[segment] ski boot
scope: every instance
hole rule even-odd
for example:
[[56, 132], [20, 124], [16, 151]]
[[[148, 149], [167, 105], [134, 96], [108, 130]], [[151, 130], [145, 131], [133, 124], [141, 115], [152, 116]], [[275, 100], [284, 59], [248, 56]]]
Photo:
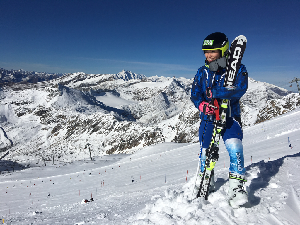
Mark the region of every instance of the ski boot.
[[243, 186], [246, 181], [245, 176], [243, 175], [238, 174], [234, 173], [229, 173], [229, 201], [230, 205], [234, 208], [238, 208], [239, 206], [244, 204], [248, 202], [248, 195], [246, 191]]

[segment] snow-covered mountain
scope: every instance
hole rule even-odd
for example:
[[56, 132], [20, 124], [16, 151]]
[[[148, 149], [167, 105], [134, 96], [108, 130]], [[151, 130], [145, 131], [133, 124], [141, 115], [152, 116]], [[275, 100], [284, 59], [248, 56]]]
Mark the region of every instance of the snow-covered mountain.
[[131, 71], [127, 71], [123, 70], [123, 71], [119, 73], [114, 76], [115, 79], [123, 79], [121, 80], [127, 81], [133, 79], [146, 79], [146, 76], [145, 75], [132, 73]]
[[242, 114], [242, 120], [244, 125], [249, 126], [259, 123], [290, 111], [296, 109], [300, 104], [300, 98], [298, 93], [291, 93], [285, 89], [278, 87], [274, 85], [263, 82], [256, 81], [250, 78], [249, 79], [249, 84], [248, 89], [245, 95], [241, 98]]
[[[68, 161], [89, 157], [90, 151], [93, 156], [115, 153], [132, 153], [146, 146], [158, 143], [169, 142], [189, 143], [198, 141], [199, 114], [190, 100], [190, 90], [193, 79], [162, 77], [148, 77], [127, 71], [123, 71], [117, 74], [86, 74], [82, 72], [64, 75], [52, 80], [35, 83], [16, 83], [4, 86], [0, 93], [0, 124], [5, 134], [0, 137], [6, 148], [12, 144], [9, 157], [19, 158], [23, 155], [34, 158], [49, 160], [53, 158]], [[245, 127], [264, 121], [292, 110], [298, 107], [300, 103], [299, 94], [290, 93], [286, 90], [270, 84], [259, 82], [249, 78], [249, 89], [241, 100], [242, 110], [242, 120]]]
[[59, 77], [63, 75], [63, 74], [54, 73], [36, 72], [32, 71], [16, 70], [8, 70], [1, 68], [0, 69], [0, 83], [3, 83], [7, 85], [12, 84], [17, 82], [21, 82], [26, 83], [24, 82], [34, 83], [51, 80]]

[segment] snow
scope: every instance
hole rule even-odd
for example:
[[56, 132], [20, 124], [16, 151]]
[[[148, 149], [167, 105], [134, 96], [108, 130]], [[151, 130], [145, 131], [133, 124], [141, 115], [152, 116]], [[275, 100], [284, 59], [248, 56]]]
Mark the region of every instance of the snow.
[[[285, 99], [292, 96], [287, 90], [268, 83], [256, 81], [249, 77], [248, 80], [248, 89], [245, 95], [241, 98], [242, 106], [244, 107], [243, 114], [242, 118], [243, 122], [246, 126], [250, 126], [256, 123], [258, 118], [258, 115], [265, 111], [265, 116], [268, 117], [272, 110], [268, 110], [268, 105], [270, 104], [270, 100], [274, 100], [278, 104], [283, 104], [277, 108], [280, 109], [280, 114], [283, 114], [282, 110], [286, 110], [286, 107], [284, 107], [284, 102], [287, 100]], [[290, 105], [294, 105], [291, 102]], [[274, 102], [273, 105], [276, 105]], [[273, 108], [274, 106], [270, 107]]]
[[[25, 156], [51, 160], [54, 153], [62, 161], [69, 162], [86, 158], [89, 154], [85, 144], [89, 143], [94, 156], [100, 156], [107, 153], [133, 153], [148, 145], [165, 142], [197, 142], [199, 122], [198, 110], [194, 106], [190, 99], [190, 90], [193, 80], [184, 78], [157, 77], [146, 77], [127, 71], [121, 71], [119, 77], [115, 74], [86, 74], [81, 72], [66, 75], [50, 81], [40, 82], [33, 84], [27, 83], [4, 87], [0, 94], [1, 101], [0, 108], [0, 124], [13, 144], [8, 155], [17, 161], [19, 156]], [[300, 99], [298, 94], [288, 94], [288, 92], [265, 83], [255, 81], [249, 78], [249, 89], [241, 101], [242, 105], [242, 120], [245, 127], [258, 123], [299, 107]], [[7, 142], [0, 146], [7, 146]]]
[[124, 70], [120, 72], [114, 76], [117, 79], [121, 79], [127, 81], [133, 79], [146, 79], [146, 76], [144, 75], [132, 73], [131, 71], [126, 71]]
[[9, 140], [3, 128], [0, 127], [0, 147], [1, 149], [4, 148], [8, 147], [12, 145], [11, 141]]
[[[0, 217], [7, 224], [220, 224], [298, 224], [300, 212], [299, 195], [300, 191], [298, 170], [299, 166], [299, 109], [254, 126], [258, 117], [258, 113], [270, 106], [269, 100], [276, 100], [275, 104], [282, 114], [287, 103], [296, 109], [298, 97], [292, 95], [290, 100], [285, 99], [287, 91], [249, 78], [249, 88], [243, 100], [244, 113], [243, 117], [245, 124], [251, 126], [244, 129], [244, 148], [247, 171], [247, 187], [249, 194], [249, 203], [238, 209], [232, 209], [227, 202], [229, 156], [222, 142], [220, 150], [220, 159], [216, 167], [216, 192], [210, 195], [208, 201], [191, 198], [190, 194], [198, 161], [199, 143], [180, 144], [170, 143], [181, 133], [191, 135], [188, 142], [196, 142], [199, 123], [197, 111], [189, 98], [191, 80], [156, 76], [148, 78], [125, 71], [116, 74], [94, 74], [77, 73], [67, 75], [51, 82], [53, 86], [46, 83], [8, 88], [1, 92], [0, 119], [1, 126], [0, 133], [0, 159], [7, 151], [10, 144], [9, 153], [0, 163]], [[131, 146], [114, 152], [133, 154], [105, 155], [105, 151], [116, 145], [133, 143]], [[119, 116], [130, 111], [136, 117], [136, 121]], [[87, 142], [93, 151], [93, 160], [88, 158]], [[144, 147], [145, 145], [159, 142], [165, 143]], [[87, 202], [92, 196], [95, 201]], [[160, 135], [164, 138], [155, 141]], [[293, 148], [287, 147], [291, 143]]]
[[104, 103], [105, 105], [119, 109], [122, 109], [122, 105], [123, 106], [135, 103], [135, 101], [129, 100], [124, 99], [118, 96], [117, 96], [110, 92], [105, 92], [98, 96], [96, 96], [96, 98], [97, 100]]
[[141, 82], [133, 85], [137, 88], [165, 88], [170, 85], [173, 80], [174, 79], [167, 79], [169, 80], [164, 80], [157, 82]]
[[13, 123], [17, 121], [18, 120], [15, 116], [12, 109], [11, 105], [7, 104], [8, 105], [0, 105], [0, 121], [3, 122], [9, 122]]
[[[266, 224], [299, 224], [300, 216], [300, 176], [299, 172], [300, 162], [300, 110], [298, 109], [263, 123], [244, 129], [244, 151], [247, 181], [246, 186], [249, 196], [249, 202], [240, 208], [234, 209], [229, 206], [227, 197], [229, 157], [223, 142], [220, 146], [220, 157], [215, 169], [216, 187], [216, 192], [210, 194], [208, 200], [194, 199], [190, 196], [194, 181], [198, 161], [199, 143], [188, 144], [164, 143], [146, 147], [131, 155], [122, 154], [99, 156], [92, 161], [88, 159], [69, 163], [46, 161], [24, 158], [24, 161], [0, 160], [0, 200], [0, 219], [4, 219], [5, 224]], [[85, 199], [89, 200], [92, 196], [95, 201], [84, 203]], [[28, 135], [34, 131], [27, 130]], [[288, 147], [291, 143], [292, 148]]]

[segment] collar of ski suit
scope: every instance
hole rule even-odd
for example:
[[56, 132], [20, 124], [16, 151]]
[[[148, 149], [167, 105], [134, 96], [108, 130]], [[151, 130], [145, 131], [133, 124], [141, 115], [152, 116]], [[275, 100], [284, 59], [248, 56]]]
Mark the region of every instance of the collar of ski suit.
[[205, 67], [209, 68], [209, 66], [207, 62], [207, 60], [205, 60]]

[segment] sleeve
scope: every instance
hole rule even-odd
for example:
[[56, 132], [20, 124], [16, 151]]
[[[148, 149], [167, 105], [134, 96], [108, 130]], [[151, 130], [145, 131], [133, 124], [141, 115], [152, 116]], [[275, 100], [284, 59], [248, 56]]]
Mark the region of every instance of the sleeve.
[[222, 85], [222, 86], [214, 86], [212, 89], [213, 98], [226, 99], [238, 99], [242, 97], [246, 92], [248, 88], [248, 74], [245, 66], [241, 64], [237, 76], [237, 78], [234, 85], [235, 88], [231, 90], [229, 90]]
[[203, 89], [203, 70], [200, 68], [194, 78], [193, 85], [192, 83], [191, 95], [190, 99], [194, 104], [197, 109], [199, 109], [199, 106], [201, 102], [205, 100], [204, 98]]

